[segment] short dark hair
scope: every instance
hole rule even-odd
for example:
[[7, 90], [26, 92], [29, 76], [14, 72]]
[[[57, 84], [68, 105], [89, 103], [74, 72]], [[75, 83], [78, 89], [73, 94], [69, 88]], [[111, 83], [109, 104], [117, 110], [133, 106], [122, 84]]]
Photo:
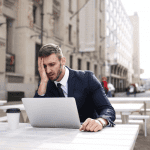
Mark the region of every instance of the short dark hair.
[[64, 56], [63, 55], [61, 48], [57, 45], [52, 43], [48, 43], [50, 44], [47, 44], [41, 47], [39, 51], [39, 57], [45, 57], [50, 55], [54, 53], [55, 53], [59, 60], [62, 60], [60, 59]]

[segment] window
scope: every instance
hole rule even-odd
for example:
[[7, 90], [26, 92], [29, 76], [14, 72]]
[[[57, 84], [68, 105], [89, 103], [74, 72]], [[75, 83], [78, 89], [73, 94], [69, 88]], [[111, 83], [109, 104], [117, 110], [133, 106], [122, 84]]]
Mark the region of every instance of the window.
[[110, 33], [108, 26], [107, 28], [107, 32], [106, 30], [107, 36], [109, 36], [109, 31]]
[[113, 20], [111, 16], [110, 21], [111, 26], [113, 26]]
[[99, 9], [101, 13], [102, 11], [102, 0], [99, 0]]
[[102, 36], [102, 32], [101, 34], [102, 29], [101, 31], [102, 25], [101, 20], [99, 20], [99, 36], [101, 39]]
[[113, 5], [111, 1], [110, 4], [110, 10], [113, 11]]
[[110, 39], [113, 40], [113, 34], [111, 32], [110, 37]]
[[116, 26], [116, 22], [114, 22], [114, 29], [116, 29], [117, 25]]
[[35, 76], [38, 76], [39, 75], [38, 68], [38, 54], [41, 47], [41, 45], [40, 44], [36, 44], [35, 47]]
[[116, 16], [117, 12], [116, 13], [116, 9], [114, 9], [114, 16]]
[[81, 59], [78, 59], [78, 70], [81, 70]]
[[87, 70], [90, 70], [90, 62], [87, 62]]
[[69, 12], [73, 13], [72, 8], [72, 0], [69, 0]]
[[33, 18], [33, 23], [39, 26], [40, 28], [41, 24], [41, 9], [42, 9], [40, 4], [38, 2], [34, 1], [33, 4], [32, 12]]
[[70, 55], [70, 68], [73, 68], [73, 57], [74, 56]]
[[71, 35], [72, 37], [71, 31], [72, 33], [72, 25], [69, 25], [69, 41], [70, 45], [72, 42]]
[[33, 23], [36, 23], [36, 16], [37, 8], [34, 4], [33, 6]]
[[94, 71], [96, 77], [97, 75], [97, 65], [94, 65]]
[[109, 21], [110, 20], [110, 16], [108, 12], [106, 12], [106, 20]]
[[6, 36], [7, 40], [6, 38], [6, 52], [8, 53], [12, 53], [12, 48], [13, 34], [13, 27], [12, 29], [13, 24], [13, 20], [7, 17], [6, 22], [7, 33]]
[[99, 46], [99, 50], [100, 58], [102, 58], [102, 51], [101, 46]]

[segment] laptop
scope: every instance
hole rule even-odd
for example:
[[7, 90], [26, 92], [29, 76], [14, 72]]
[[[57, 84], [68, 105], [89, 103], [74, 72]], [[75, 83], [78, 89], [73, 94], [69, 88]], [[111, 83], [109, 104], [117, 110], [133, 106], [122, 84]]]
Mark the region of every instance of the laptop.
[[30, 122], [31, 126], [35, 127], [48, 128], [66, 128], [79, 129], [81, 125], [79, 118], [78, 112], [75, 99], [71, 97], [67, 97], [69, 98], [22, 98], [22, 101], [26, 111], [28, 117]]

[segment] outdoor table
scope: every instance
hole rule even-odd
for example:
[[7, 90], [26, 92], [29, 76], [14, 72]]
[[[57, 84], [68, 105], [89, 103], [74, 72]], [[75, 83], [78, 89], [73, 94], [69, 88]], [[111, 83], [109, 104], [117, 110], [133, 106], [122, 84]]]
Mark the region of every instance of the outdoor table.
[[21, 123], [19, 124], [19, 128], [13, 131], [9, 130], [8, 128], [8, 124], [6, 123], [0, 123], [0, 145], [1, 149], [6, 150], [4, 149], [29, 150], [40, 150], [38, 149], [46, 150], [44, 149], [51, 150], [84, 150], [82, 149], [91, 150], [104, 150], [108, 149], [123, 150], [133, 150], [139, 131], [139, 125], [115, 125], [115, 127], [106, 127], [102, 130], [97, 132], [89, 132], [79, 131], [79, 129], [51, 128], [33, 128], [30, 124], [26, 123]]
[[8, 102], [5, 100], [0, 100], [0, 105], [2, 105]]
[[23, 104], [20, 104], [16, 105], [10, 105], [0, 106], [0, 110], [1, 108], [5, 113], [7, 109], [15, 108], [19, 108], [21, 110], [20, 117], [20, 122], [24, 123], [23, 114], [22, 116], [22, 111], [25, 111], [24, 105]]
[[129, 115], [134, 112], [136, 111], [140, 111], [144, 104], [138, 103], [140, 104], [134, 103], [125, 103], [115, 104], [113, 103], [112, 105], [114, 108], [116, 112], [120, 112], [121, 114], [122, 123], [125, 124], [127, 124], [129, 119]]
[[111, 103], [117, 102], [118, 103], [126, 102], [124, 103], [128, 102], [126, 103], [144, 103], [144, 113], [146, 116], [146, 103], [149, 102], [150, 102], [150, 98], [146, 97], [135, 97], [137, 98], [131, 97], [116, 97], [112, 98], [108, 98]]

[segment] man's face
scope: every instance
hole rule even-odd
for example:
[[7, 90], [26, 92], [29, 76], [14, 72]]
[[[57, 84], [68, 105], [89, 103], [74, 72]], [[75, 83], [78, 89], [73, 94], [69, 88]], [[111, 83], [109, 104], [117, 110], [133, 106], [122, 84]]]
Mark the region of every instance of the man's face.
[[59, 60], [57, 56], [55, 55], [57, 54], [52, 54], [46, 57], [44, 57], [44, 62], [43, 62], [46, 73], [48, 77], [51, 81], [59, 81], [63, 78], [65, 70], [64, 72], [63, 64], [64, 66], [66, 61], [65, 58], [66, 57], [62, 57], [60, 61]]

